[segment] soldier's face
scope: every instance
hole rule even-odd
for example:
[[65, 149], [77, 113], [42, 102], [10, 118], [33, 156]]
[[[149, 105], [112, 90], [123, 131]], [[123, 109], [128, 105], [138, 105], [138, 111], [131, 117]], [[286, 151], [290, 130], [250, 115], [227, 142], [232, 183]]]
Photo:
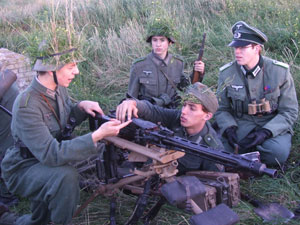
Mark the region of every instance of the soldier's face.
[[153, 36], [151, 39], [152, 48], [155, 54], [156, 54], [162, 59], [164, 59], [166, 57], [170, 43], [167, 37], [163, 36]]
[[234, 47], [235, 58], [238, 64], [241, 65], [245, 66], [249, 70], [255, 67], [259, 60], [259, 54], [260, 46], [258, 45], [253, 45], [252, 44], [242, 47]]
[[62, 68], [56, 72], [58, 83], [60, 85], [64, 87], [68, 87], [71, 82], [79, 72], [78, 68], [76, 63], [69, 63], [65, 65]]
[[211, 119], [212, 115], [212, 113], [203, 111], [203, 108], [201, 104], [196, 104], [191, 102], [185, 101], [181, 113], [180, 121], [182, 126], [186, 128], [187, 132], [190, 134], [195, 134], [201, 131], [204, 125], [207, 120]]

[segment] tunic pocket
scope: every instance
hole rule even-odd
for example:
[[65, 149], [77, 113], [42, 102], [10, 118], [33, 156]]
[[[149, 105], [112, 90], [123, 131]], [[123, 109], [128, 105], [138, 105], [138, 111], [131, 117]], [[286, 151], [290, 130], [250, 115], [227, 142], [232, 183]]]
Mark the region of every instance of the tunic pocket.
[[239, 89], [235, 89], [231, 87], [228, 87], [227, 90], [227, 96], [229, 99], [230, 97], [233, 103], [235, 100], [239, 100], [243, 102], [245, 101], [246, 97], [245, 87]]
[[[244, 113], [248, 111], [248, 101], [246, 97], [245, 87], [243, 86], [234, 86], [237, 88], [228, 87], [227, 92], [227, 97], [231, 99], [232, 108], [234, 112], [237, 117], [241, 117], [243, 113]], [[243, 88], [238, 88], [241, 87]]]
[[274, 89], [276, 90], [272, 90], [272, 92], [265, 94], [265, 98], [270, 102], [271, 111], [273, 112], [277, 110], [278, 106], [278, 100], [280, 96], [280, 91], [278, 87], [276, 88]]
[[60, 127], [57, 120], [56, 119], [53, 113], [51, 112], [47, 112], [49, 113], [44, 113], [44, 120], [46, 125], [49, 129], [52, 135], [55, 136], [56, 133], [60, 132]]
[[156, 96], [157, 90], [156, 85], [156, 81], [153, 79], [149, 77], [140, 77], [141, 89], [142, 89], [141, 91], [142, 95], [149, 96]]

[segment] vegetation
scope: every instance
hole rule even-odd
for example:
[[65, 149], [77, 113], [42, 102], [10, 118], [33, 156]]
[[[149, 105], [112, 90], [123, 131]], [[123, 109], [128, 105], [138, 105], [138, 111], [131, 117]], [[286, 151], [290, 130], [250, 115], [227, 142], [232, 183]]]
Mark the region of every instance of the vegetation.
[[[218, 75], [218, 69], [224, 64], [233, 60], [233, 51], [226, 45], [232, 40], [231, 27], [238, 20], [243, 20], [252, 25], [259, 28], [268, 36], [269, 40], [266, 44], [264, 54], [270, 57], [289, 64], [294, 78], [298, 96], [300, 96], [300, 59], [299, 55], [300, 37], [300, 0], [280, 0], [276, 1], [266, 0], [153, 0], [71, 0], [67, 3], [73, 2], [73, 11], [72, 25], [86, 41], [83, 51], [86, 61], [80, 64], [81, 75], [76, 77], [69, 89], [74, 99], [88, 99], [98, 101], [105, 111], [113, 109], [125, 95], [129, 78], [130, 66], [134, 60], [147, 54], [151, 47], [145, 42], [147, 19], [161, 7], [173, 19], [173, 23], [178, 33], [177, 41], [172, 47], [172, 52], [183, 56], [186, 64], [186, 72], [190, 74], [192, 63], [197, 57], [203, 32], [207, 32], [205, 51], [203, 59], [206, 64], [205, 84], [215, 87]], [[0, 0], [0, 46], [22, 54], [28, 45], [28, 40], [34, 40], [37, 34], [42, 31], [41, 26], [51, 18], [54, 7], [56, 20], [62, 22], [65, 18], [65, 7], [66, 1], [62, 1], [22, 0]], [[261, 200], [268, 202], [277, 201], [290, 209], [295, 208], [300, 202], [300, 183], [291, 179], [292, 174], [300, 173], [299, 166], [300, 126], [297, 122], [293, 139], [293, 150], [289, 159], [288, 171], [281, 173], [280, 179], [272, 179], [264, 177], [253, 180], [246, 180], [241, 183], [242, 189]], [[109, 206], [109, 200], [104, 197], [99, 197], [90, 205], [85, 213], [76, 219], [76, 224], [108, 224]], [[170, 206], [164, 206], [153, 224], [188, 224], [189, 214]], [[124, 223], [134, 205], [136, 197], [120, 194], [118, 198], [117, 223]], [[263, 220], [251, 211], [252, 207], [247, 203], [242, 201], [234, 210], [239, 214], [241, 219], [240, 224], [262, 224]], [[25, 199], [15, 210], [22, 213], [29, 209]], [[83, 125], [78, 132], [87, 132], [87, 126]], [[88, 196], [83, 192], [83, 198]], [[296, 221], [288, 224], [298, 224]]]

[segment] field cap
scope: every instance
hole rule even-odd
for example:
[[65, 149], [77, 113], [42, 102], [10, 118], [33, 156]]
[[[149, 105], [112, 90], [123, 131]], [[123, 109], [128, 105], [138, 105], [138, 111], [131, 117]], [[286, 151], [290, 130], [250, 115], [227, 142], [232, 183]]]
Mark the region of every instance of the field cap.
[[196, 82], [188, 87], [182, 97], [182, 101], [189, 101], [196, 104], [200, 104], [205, 107], [208, 111], [214, 114], [217, 111], [218, 107], [218, 101], [216, 96], [210, 88], [203, 84], [199, 82]]
[[262, 32], [256, 28], [249, 25], [246, 22], [242, 21], [237, 21], [232, 27], [233, 38], [232, 42], [227, 46], [232, 47], [243, 47], [253, 43], [256, 44], [263, 45], [266, 41], [267, 43], [268, 39], [266, 35]]

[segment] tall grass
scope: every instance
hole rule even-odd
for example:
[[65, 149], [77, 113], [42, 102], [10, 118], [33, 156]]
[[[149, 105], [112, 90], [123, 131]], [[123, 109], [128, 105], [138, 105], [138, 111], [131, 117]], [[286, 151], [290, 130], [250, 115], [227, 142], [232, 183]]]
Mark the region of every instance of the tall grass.
[[[211, 86], [216, 85], [219, 67], [233, 60], [233, 51], [227, 45], [232, 39], [231, 27], [235, 22], [242, 20], [262, 30], [268, 36], [269, 41], [265, 46], [265, 55], [289, 64], [294, 78], [298, 96], [300, 96], [300, 59], [299, 55], [300, 37], [300, 0], [280, 0], [276, 1], [266, 0], [144, 0], [73, 0], [74, 5], [73, 12], [74, 27], [85, 36], [87, 43], [85, 47], [85, 56], [87, 60], [79, 65], [81, 73], [70, 86], [70, 92], [75, 99], [89, 99], [98, 101], [105, 111], [113, 109], [125, 95], [128, 83], [130, 66], [135, 59], [145, 56], [150, 51], [150, 47], [145, 41], [146, 35], [145, 26], [150, 15], [158, 8], [163, 8], [172, 18], [180, 36], [171, 49], [172, 52], [183, 56], [186, 66], [185, 70], [188, 74], [192, 69], [192, 63], [196, 59], [203, 33], [207, 33], [205, 49], [203, 59], [206, 64], [206, 74], [203, 82]], [[51, 2], [39, 0], [1, 0], [0, 5], [0, 47], [4, 47], [17, 52], [22, 53], [27, 44], [26, 38], [32, 36], [41, 31], [41, 25], [51, 17]], [[278, 200], [283, 204], [291, 208], [295, 207], [297, 201], [300, 201], [299, 193], [300, 186], [291, 181], [290, 174], [297, 168], [290, 168], [281, 179], [273, 180], [266, 178], [242, 182], [243, 189], [250, 192], [265, 201]], [[89, 211], [78, 219], [76, 224], [108, 224], [108, 200], [101, 196], [101, 200], [96, 201], [90, 206]], [[154, 224], [188, 224], [187, 220], [190, 215], [169, 206], [164, 206]], [[253, 213], [248, 212], [252, 207], [242, 201], [239, 206], [233, 209], [241, 216], [241, 224], [261, 224], [262, 220]], [[131, 209], [123, 204], [133, 205], [136, 199], [135, 197], [127, 197], [121, 194], [118, 209], [118, 221], [124, 223]], [[295, 134], [293, 140], [293, 149], [289, 161], [291, 163], [299, 161], [300, 155], [298, 148], [300, 144], [300, 126], [298, 121], [295, 126]], [[56, 14], [57, 20], [64, 20], [65, 12], [63, 5], [66, 0], [55, 0], [55, 4], [60, 4]], [[82, 133], [87, 130], [83, 127]]]

